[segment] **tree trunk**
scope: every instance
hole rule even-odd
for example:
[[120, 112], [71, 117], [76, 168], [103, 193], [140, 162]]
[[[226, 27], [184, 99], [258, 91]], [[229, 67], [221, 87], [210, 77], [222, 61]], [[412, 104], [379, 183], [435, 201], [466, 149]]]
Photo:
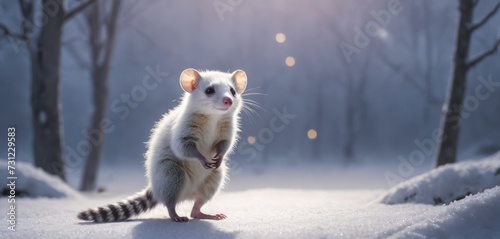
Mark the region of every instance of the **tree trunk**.
[[[63, 7], [58, 1], [43, 0], [44, 12], [54, 12], [53, 16], [47, 18], [47, 22], [43, 26], [35, 49], [31, 54], [32, 79], [31, 82], [31, 103], [32, 119], [34, 134], [34, 153], [35, 165], [49, 173], [58, 176], [65, 181], [65, 172], [63, 154], [63, 142], [62, 138], [59, 96], [60, 84], [60, 71], [59, 73], [60, 59], [61, 35], [64, 14]], [[53, 6], [58, 6], [59, 10], [49, 9]]]
[[93, 138], [88, 142], [92, 145], [90, 153], [87, 158], [87, 161], [82, 182], [81, 191], [91, 191], [95, 189], [99, 163], [104, 139], [104, 129], [101, 121], [105, 118], [108, 93], [107, 85], [108, 73], [108, 69], [104, 70], [99, 67], [92, 73], [93, 99], [94, 111], [92, 116], [90, 129], [89, 132], [89, 137]]
[[322, 140], [321, 140], [323, 129], [323, 121], [324, 117], [323, 112], [323, 96], [324, 98], [323, 91], [323, 87], [320, 86], [322, 85], [317, 85], [317, 90], [318, 90], [316, 98], [316, 110], [314, 119], [315, 121], [313, 125], [312, 123], [314, 129], [317, 133], [317, 134], [316, 138], [312, 140], [312, 151], [313, 160], [316, 161], [320, 161], [320, 160], [322, 156]]
[[[94, 109], [91, 121], [91, 125], [89, 131], [89, 137], [93, 138], [89, 141], [92, 145], [92, 149], [88, 155], [81, 187], [81, 191], [91, 191], [95, 189], [99, 163], [103, 145], [105, 133], [104, 125], [102, 121], [105, 117], [107, 108], [108, 90], [107, 86], [109, 77], [110, 63], [115, 41], [116, 31], [116, 25], [121, 0], [114, 0], [112, 3], [109, 22], [102, 24], [100, 20], [99, 9], [99, 4], [94, 4], [87, 15], [87, 19], [90, 31], [89, 41], [91, 50], [92, 68], [93, 103]], [[105, 44], [102, 48], [100, 42], [101, 36], [101, 24], [107, 27]], [[99, 57], [103, 55], [105, 57]]]
[[354, 110], [355, 105], [353, 101], [354, 101], [354, 95], [353, 97], [354, 91], [353, 87], [352, 77], [347, 78], [347, 86], [346, 109], [346, 140], [344, 144], [343, 151], [344, 159], [346, 164], [352, 163], [353, 155], [353, 151], [355, 139], [354, 120], [355, 108]]
[[456, 40], [456, 47], [455, 51], [452, 78], [449, 85], [448, 93], [445, 105], [443, 107], [443, 114], [441, 122], [442, 136], [438, 143], [438, 147], [436, 163], [436, 167], [442, 165], [450, 163], [454, 163], [456, 159], [456, 155], [460, 125], [460, 110], [463, 100], [465, 91], [467, 74], [468, 69], [467, 64], [471, 34], [468, 28], [471, 24], [473, 12], [473, 0], [460, 0], [460, 17]]

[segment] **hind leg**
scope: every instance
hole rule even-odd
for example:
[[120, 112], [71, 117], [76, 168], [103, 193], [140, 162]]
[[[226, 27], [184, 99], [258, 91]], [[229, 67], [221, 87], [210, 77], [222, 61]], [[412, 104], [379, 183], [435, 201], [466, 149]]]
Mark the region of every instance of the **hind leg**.
[[207, 178], [198, 190], [193, 208], [191, 214], [191, 218], [203, 219], [218, 220], [222, 220], [227, 218], [227, 216], [223, 214], [216, 214], [212, 215], [201, 212], [201, 207], [208, 201], [218, 192], [220, 188], [223, 183], [223, 178], [224, 180], [223, 174], [221, 170], [214, 170], [212, 174], [207, 177]]
[[191, 215], [192, 218], [201, 219], [218, 220], [222, 220], [227, 218], [228, 217], [224, 214], [206, 214], [202, 212], [201, 213], [201, 208], [206, 202], [206, 201], [198, 199], [195, 202], [195, 203], [192, 210]]
[[176, 208], [176, 204], [175, 202], [173, 203], [166, 203], [166, 204], [168, 211], [170, 217], [172, 221], [177, 222], [187, 222], [190, 220], [186, 217], [182, 217], [177, 214], [176, 211], [175, 206]]
[[159, 175], [159, 176], [154, 178], [153, 182], [153, 186], [154, 192], [158, 192], [157, 198], [162, 201], [167, 208], [170, 217], [172, 221], [179, 222], [186, 222], [190, 220], [186, 217], [182, 217], [177, 214], [176, 209], [176, 205], [178, 201], [185, 182], [185, 175], [183, 171], [178, 163], [172, 160], [166, 160], [162, 161], [156, 169]]

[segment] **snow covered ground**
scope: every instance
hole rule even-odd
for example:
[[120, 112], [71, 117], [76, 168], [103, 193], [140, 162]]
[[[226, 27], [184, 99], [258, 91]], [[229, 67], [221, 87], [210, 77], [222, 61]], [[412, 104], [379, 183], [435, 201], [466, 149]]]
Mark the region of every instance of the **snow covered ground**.
[[[78, 197], [81, 195], [58, 177], [45, 173], [42, 169], [34, 167], [33, 165], [23, 162], [16, 162], [16, 165], [9, 165], [15, 167], [15, 175], [8, 175], [11, 176], [15, 176], [19, 179], [15, 180], [16, 193], [18, 196], [39, 197], [57, 198], [64, 197]], [[0, 160], [0, 168], [1, 172], [8, 172], [8, 164], [6, 160]], [[0, 186], [8, 185], [10, 180], [6, 177], [0, 177]]]
[[456, 164], [446, 165], [418, 176], [400, 184], [392, 188], [386, 196], [380, 202], [388, 204], [413, 203], [435, 204], [433, 205], [447, 204], [453, 201], [462, 199], [466, 196], [476, 194], [482, 192], [486, 189], [492, 188], [500, 184], [500, 153], [490, 157], [485, 160], [463, 162]]
[[[0, 230], [0, 238], [496, 238], [500, 233], [500, 187], [495, 187], [446, 205], [434, 205], [410, 203], [391, 205], [380, 203], [380, 199], [396, 189], [389, 190], [384, 178], [385, 167], [370, 167], [343, 169], [332, 167], [313, 166], [284, 169], [280, 168], [269, 169], [256, 176], [253, 172], [244, 172], [233, 177], [228, 189], [203, 208], [209, 213], [225, 213], [229, 218], [222, 221], [207, 221], [193, 220], [184, 224], [171, 222], [168, 218], [166, 208], [160, 207], [135, 219], [123, 222], [100, 224], [77, 221], [76, 214], [79, 210], [102, 205], [122, 199], [140, 189], [144, 182], [141, 170], [130, 171], [126, 174], [120, 174], [127, 169], [104, 169], [104, 175], [100, 180], [108, 190], [100, 194], [90, 194], [79, 197], [50, 199], [46, 198], [24, 198], [16, 200], [17, 212], [17, 223], [16, 232], [8, 232], [6, 221], [2, 218], [4, 225]], [[179, 206], [178, 213], [188, 216], [191, 204], [186, 203]], [[0, 198], [0, 208], [7, 208], [8, 204], [6, 198]]]

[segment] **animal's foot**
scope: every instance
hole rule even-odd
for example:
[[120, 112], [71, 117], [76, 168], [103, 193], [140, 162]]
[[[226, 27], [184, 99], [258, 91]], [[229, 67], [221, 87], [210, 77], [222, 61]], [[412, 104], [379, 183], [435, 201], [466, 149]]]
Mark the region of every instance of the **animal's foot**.
[[217, 220], [222, 220], [227, 218], [228, 217], [224, 214], [217, 214], [213, 215], [207, 214], [201, 212], [197, 212], [199, 213], [191, 214], [191, 217], [199, 219]]
[[187, 222], [190, 220], [186, 217], [174, 217], [170, 219], [173, 221], [176, 222]]

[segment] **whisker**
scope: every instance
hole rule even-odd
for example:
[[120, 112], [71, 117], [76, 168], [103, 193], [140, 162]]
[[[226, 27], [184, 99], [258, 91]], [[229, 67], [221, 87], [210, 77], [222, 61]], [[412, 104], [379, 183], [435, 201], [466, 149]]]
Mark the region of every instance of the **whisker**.
[[[253, 118], [255, 123], [257, 123], [257, 121], [254, 116], [255, 115], [256, 115], [262, 120], [264, 120], [262, 116], [257, 112], [253, 110], [249, 109], [246, 110], [249, 111], [251, 113], [252, 117]], [[253, 115], [252, 113], [253, 111]]]
[[250, 112], [249, 113], [248, 109], [244, 108], [241, 110], [247, 114], [249, 118], [251, 123], [256, 123], [255, 119], [254, 118]]
[[245, 99], [242, 101], [255, 104], [260, 104], [258, 102], [250, 99]]
[[243, 106], [242, 109], [243, 113], [244, 111], [245, 113], [249, 118], [251, 122], [252, 123], [256, 122], [252, 114], [251, 114], [252, 112], [247, 108], [249, 107]]
[[260, 109], [266, 112], [268, 112], [267, 110], [260, 106], [260, 104], [258, 104], [258, 102], [251, 100], [246, 99], [242, 101], [245, 102], [243, 103], [249, 106], [252, 106]]
[[257, 95], [262, 96], [266, 96], [269, 94], [255, 92], [253, 93], [243, 93], [242, 96], [252, 96]]
[[[263, 120], [264, 120], [262, 116], [257, 110], [258, 108], [259, 112], [261, 110], [267, 112], [267, 110], [262, 107], [258, 102], [250, 99], [244, 98], [242, 98], [243, 105], [242, 110], [243, 111], [249, 116], [251, 122], [256, 122], [254, 115], [256, 115]], [[251, 92], [262, 87], [260, 86], [248, 89], [240, 96], [244, 97], [249, 96], [249, 97], [254, 96], [267, 96], [267, 94], [258, 92]]]
[[[254, 106], [255, 105], [246, 104], [246, 105], [244, 104], [243, 108], [249, 112], [255, 114], [260, 118], [263, 120], [263, 118], [257, 111], [250, 107], [250, 106]], [[264, 110], [263, 108], [259, 106], [261, 108]]]
[[258, 86], [253, 88], [247, 89], [246, 88], [245, 93], [248, 92], [253, 91], [251, 90], [255, 90], [261, 88], [261, 86]]

